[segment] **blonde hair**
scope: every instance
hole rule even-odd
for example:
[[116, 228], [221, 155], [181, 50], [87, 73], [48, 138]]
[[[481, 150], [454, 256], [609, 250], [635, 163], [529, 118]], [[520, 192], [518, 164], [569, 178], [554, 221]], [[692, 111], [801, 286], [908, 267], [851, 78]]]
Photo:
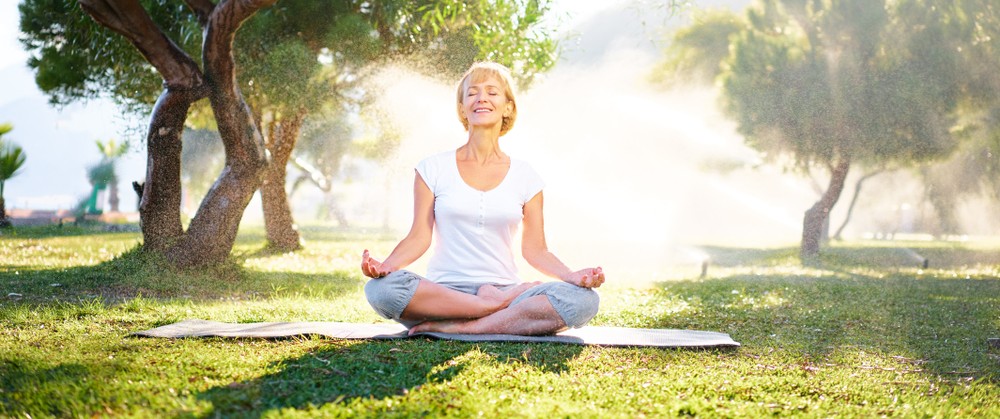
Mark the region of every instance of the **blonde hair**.
[[490, 77], [494, 77], [500, 81], [506, 98], [511, 105], [511, 109], [508, 115], [503, 117], [501, 126], [500, 135], [503, 136], [512, 129], [517, 116], [517, 109], [514, 91], [514, 82], [509, 70], [504, 66], [500, 64], [492, 62], [477, 62], [470, 67], [463, 76], [457, 87], [457, 111], [459, 119], [467, 131], [469, 127], [469, 123], [463, 110], [463, 101], [467, 84], [480, 82]]

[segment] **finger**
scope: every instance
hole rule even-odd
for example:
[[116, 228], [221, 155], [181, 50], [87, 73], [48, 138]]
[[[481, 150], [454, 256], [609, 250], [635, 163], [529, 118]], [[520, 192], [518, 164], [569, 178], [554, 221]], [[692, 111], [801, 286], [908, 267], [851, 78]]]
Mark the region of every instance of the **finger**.
[[605, 276], [602, 267], [597, 267], [592, 270], [594, 279], [593, 280], [594, 287], [600, 286], [605, 280]]
[[377, 261], [370, 258], [365, 262], [366, 271], [368, 276], [372, 278], [376, 278], [380, 276], [378, 274]]

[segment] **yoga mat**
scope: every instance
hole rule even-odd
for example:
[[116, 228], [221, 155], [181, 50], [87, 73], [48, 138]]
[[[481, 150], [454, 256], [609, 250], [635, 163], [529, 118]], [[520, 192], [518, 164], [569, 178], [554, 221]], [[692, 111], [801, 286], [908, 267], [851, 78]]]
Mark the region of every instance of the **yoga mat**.
[[[571, 344], [622, 347], [704, 348], [719, 347], [739, 347], [740, 343], [733, 340], [728, 334], [716, 332], [672, 329], [650, 329], [586, 326], [582, 328], [566, 330], [555, 335], [541, 336], [530, 336], [495, 334], [453, 334], [433, 332], [417, 333], [414, 337], [419, 336], [469, 342], [549, 342]], [[408, 339], [405, 327], [395, 324], [369, 324], [326, 322], [288, 322], [228, 323], [191, 319], [132, 334], [138, 336], [168, 338], [201, 337], [212, 336], [223, 337], [274, 338], [308, 335], [318, 335], [342, 339]]]

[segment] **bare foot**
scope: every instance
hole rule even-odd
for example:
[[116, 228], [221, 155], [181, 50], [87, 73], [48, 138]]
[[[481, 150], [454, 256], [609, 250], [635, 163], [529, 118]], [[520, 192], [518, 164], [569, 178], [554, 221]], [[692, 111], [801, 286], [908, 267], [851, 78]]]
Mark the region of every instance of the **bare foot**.
[[502, 291], [494, 286], [488, 284], [480, 287], [476, 295], [482, 298], [486, 301], [496, 305], [496, 310], [501, 310], [509, 306], [512, 301], [527, 290], [538, 285], [542, 282], [529, 282], [519, 284]]
[[408, 330], [408, 335], [413, 335], [422, 332], [432, 332], [451, 333], [455, 334], [464, 332], [464, 326], [472, 320], [437, 320], [435, 321], [428, 321], [415, 325]]

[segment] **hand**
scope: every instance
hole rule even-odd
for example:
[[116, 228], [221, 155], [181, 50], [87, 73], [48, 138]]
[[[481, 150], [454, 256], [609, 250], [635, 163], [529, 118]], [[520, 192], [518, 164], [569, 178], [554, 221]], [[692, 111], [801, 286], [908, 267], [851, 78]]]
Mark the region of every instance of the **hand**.
[[362, 261], [361, 268], [365, 276], [372, 278], [380, 278], [386, 276], [393, 271], [381, 263], [382, 262], [370, 257], [369, 252], [366, 248], [362, 256]]
[[573, 272], [567, 275], [562, 279], [566, 282], [585, 288], [596, 288], [601, 286], [605, 280], [605, 276], [602, 267], [598, 267], [596, 268], [588, 268]]

